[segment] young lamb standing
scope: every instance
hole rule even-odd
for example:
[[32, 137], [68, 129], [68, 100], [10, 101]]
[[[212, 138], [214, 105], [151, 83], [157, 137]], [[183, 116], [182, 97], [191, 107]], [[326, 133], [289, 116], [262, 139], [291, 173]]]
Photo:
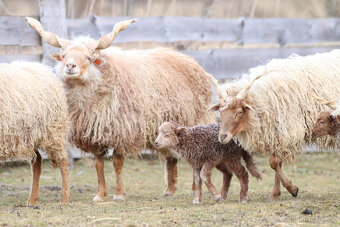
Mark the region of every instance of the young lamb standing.
[[[153, 142], [156, 136], [158, 127], [162, 122], [173, 120], [189, 126], [213, 121], [214, 115], [206, 111], [212, 100], [212, 90], [208, 79], [203, 68], [192, 58], [167, 48], [158, 48], [147, 50], [134, 50], [124, 51], [110, 46], [117, 34], [129, 26], [134, 20], [123, 21], [116, 24], [111, 33], [105, 35], [98, 41], [87, 39], [72, 41], [59, 38], [54, 34], [43, 30], [40, 23], [32, 18], [27, 18], [28, 23], [37, 31], [46, 42], [53, 46], [61, 48], [60, 53], [52, 54], [52, 57], [60, 62], [57, 68], [65, 87], [72, 127], [71, 140], [85, 152], [92, 152], [96, 158], [96, 167], [98, 178], [98, 192], [93, 201], [103, 201], [106, 194], [106, 185], [104, 175], [104, 155], [108, 149], [114, 148], [113, 164], [116, 172], [116, 188], [114, 199], [119, 200], [124, 199], [124, 190], [121, 172], [125, 155], [129, 154], [135, 156], [144, 148], [154, 149]], [[165, 194], [172, 194], [176, 191], [177, 177], [177, 160], [168, 154], [166, 164], [168, 184]]]
[[[232, 141], [227, 144], [221, 144], [218, 140], [218, 136], [220, 125], [217, 123], [206, 125], [201, 125], [189, 128], [180, 126], [177, 122], [164, 122], [159, 128], [159, 134], [155, 142], [155, 146], [158, 148], [164, 148], [168, 149], [177, 156], [183, 158], [191, 164], [194, 170], [195, 184], [195, 198], [192, 203], [197, 204], [201, 202], [202, 192], [201, 185], [203, 181], [206, 185], [210, 193], [215, 199], [217, 201], [226, 199], [228, 192], [233, 172], [239, 180], [241, 185], [240, 198], [241, 203], [247, 201], [248, 184], [249, 182], [248, 173], [241, 163], [241, 157], [246, 162], [246, 166], [252, 176], [261, 179], [261, 176], [257, 169], [254, 161], [251, 155], [245, 150]], [[211, 175], [214, 167], [215, 167], [223, 173], [223, 186], [220, 194], [211, 181]]]
[[41, 170], [42, 158], [38, 150], [41, 148], [46, 152], [54, 167], [59, 167], [62, 175], [62, 195], [61, 202], [67, 203], [69, 199], [68, 167], [67, 138], [69, 130], [69, 126], [66, 97], [61, 83], [47, 66], [38, 63], [28, 62], [14, 62], [10, 64], [0, 64], [0, 160], [5, 162], [11, 160], [31, 160], [31, 165], [33, 178], [28, 205], [34, 206], [38, 198], [39, 186], [39, 181]]
[[318, 116], [315, 124], [312, 131], [312, 136], [316, 138], [328, 135], [333, 137], [337, 137], [337, 136], [340, 132], [340, 118], [339, 114], [340, 110], [339, 103], [337, 106], [335, 101], [328, 101], [324, 99], [317, 96], [313, 93], [310, 94], [318, 101], [318, 102], [328, 106], [331, 110], [325, 110], [320, 112]]

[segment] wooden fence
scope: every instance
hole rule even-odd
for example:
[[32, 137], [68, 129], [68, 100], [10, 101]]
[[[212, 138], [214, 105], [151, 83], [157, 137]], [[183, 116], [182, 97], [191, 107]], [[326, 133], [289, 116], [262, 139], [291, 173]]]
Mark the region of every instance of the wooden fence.
[[[206, 70], [218, 78], [235, 78], [248, 71], [249, 68], [265, 62], [272, 58], [285, 58], [292, 54], [306, 55], [321, 52], [329, 51], [340, 47], [340, 18], [316, 19], [286, 19], [282, 18], [268, 19], [248, 19], [244, 18], [232, 19], [197, 18], [175, 17], [149, 17], [141, 18], [118, 36], [113, 45], [128, 49], [137, 48], [149, 48], [161, 46], [172, 47], [195, 58]], [[44, 53], [44, 63], [53, 64], [53, 62], [47, 60], [47, 56], [53, 49], [43, 42], [41, 46], [41, 40], [37, 33], [27, 25], [24, 17], [5, 16], [0, 18], [0, 62], [9, 62], [15, 60], [24, 60], [41, 61]], [[92, 16], [88, 19], [66, 19], [60, 8], [64, 7], [64, 0], [40, 0], [40, 18], [45, 29], [55, 32], [60, 36], [71, 39], [81, 35], [86, 35], [97, 39], [102, 35], [111, 31], [115, 22], [128, 18], [105, 18]]]

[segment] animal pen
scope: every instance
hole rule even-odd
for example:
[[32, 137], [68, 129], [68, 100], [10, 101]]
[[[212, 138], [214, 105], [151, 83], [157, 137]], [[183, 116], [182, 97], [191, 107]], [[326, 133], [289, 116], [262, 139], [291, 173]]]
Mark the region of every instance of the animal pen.
[[[88, 36], [96, 40], [111, 32], [114, 24], [123, 20], [134, 19], [138, 20], [119, 34], [111, 45], [125, 50], [161, 47], [169, 47], [194, 58], [205, 71], [217, 79], [220, 84], [239, 78], [248, 72], [250, 68], [265, 64], [272, 58], [287, 58], [293, 54], [304, 56], [331, 51], [340, 48], [340, 11], [333, 9], [335, 17], [315, 18], [277, 17], [285, 15], [279, 8], [285, 1], [275, 0], [275, 14], [271, 17], [256, 17], [256, 7], [262, 2], [271, 2], [266, 0], [257, 0], [249, 1], [249, 12], [247, 16], [235, 13], [229, 18], [223, 16], [223, 10], [217, 10], [219, 4], [225, 4], [229, 1], [235, 4], [246, 4], [246, 1], [232, 0], [209, 1], [185, 0], [181, 1], [171, 0], [154, 1], [150, 0], [19, 0], [0, 0], [0, 63], [8, 63], [21, 60], [39, 62], [53, 67], [57, 64], [49, 58], [49, 54], [60, 51], [42, 40], [39, 34], [27, 24], [25, 17], [32, 17], [40, 21], [44, 30], [70, 40], [80, 36]], [[18, 204], [25, 200], [29, 191], [29, 166], [6, 163], [5, 169], [0, 161], [0, 225], [9, 226], [29, 225], [33, 226], [52, 225], [61, 226], [106, 225], [148, 225], [223, 226], [227, 225], [252, 226], [295, 225], [296, 223], [321, 225], [326, 224], [340, 225], [339, 194], [339, 152], [314, 152], [297, 157], [294, 163], [286, 169], [287, 173], [300, 187], [299, 195], [293, 198], [287, 191], [283, 190], [278, 202], [268, 203], [268, 193], [272, 188], [273, 172], [268, 163], [268, 157], [253, 156], [263, 180], [259, 181], [249, 177], [249, 199], [247, 204], [239, 203], [240, 184], [231, 183], [227, 201], [215, 202], [205, 194], [202, 205], [193, 205], [190, 193], [193, 180], [192, 169], [183, 161], [178, 163], [179, 177], [176, 195], [163, 197], [163, 169], [168, 169], [160, 160], [145, 158], [141, 160], [127, 159], [123, 172], [126, 194], [126, 201], [111, 201], [114, 189], [117, 185], [113, 180], [112, 162], [109, 158], [104, 160], [108, 196], [102, 201], [93, 202], [92, 198], [97, 192], [97, 177], [93, 166], [97, 166], [92, 159], [84, 159], [74, 162], [75, 168], [69, 172], [71, 197], [68, 205], [59, 205], [60, 183], [60, 173], [48, 168], [43, 169], [40, 188], [40, 196], [37, 206], [30, 208]], [[28, 4], [35, 5], [38, 10], [28, 10], [13, 12], [5, 7], [15, 3], [22, 7]], [[74, 7], [88, 2], [85, 14], [77, 13]], [[77, 149], [72, 149], [70, 153], [73, 158], [81, 158], [84, 154]], [[223, 185], [222, 180], [214, 175], [212, 179], [218, 188]], [[190, 7], [199, 8], [202, 12], [190, 12]], [[180, 16], [171, 12], [182, 7]], [[107, 9], [106, 4], [112, 4], [117, 8]], [[304, 150], [316, 151], [316, 146]], [[157, 11], [167, 12], [158, 16]], [[229, 6], [230, 13], [236, 7]], [[216, 94], [212, 103], [216, 103]], [[48, 167], [47, 161], [42, 166]]]

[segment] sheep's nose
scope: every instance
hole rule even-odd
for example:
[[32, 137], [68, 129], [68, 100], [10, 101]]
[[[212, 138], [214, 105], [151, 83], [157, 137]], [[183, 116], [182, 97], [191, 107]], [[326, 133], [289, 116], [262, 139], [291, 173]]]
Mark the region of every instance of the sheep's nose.
[[67, 65], [66, 63], [66, 67], [70, 70], [76, 67], [76, 65], [72, 63], [68, 63]]

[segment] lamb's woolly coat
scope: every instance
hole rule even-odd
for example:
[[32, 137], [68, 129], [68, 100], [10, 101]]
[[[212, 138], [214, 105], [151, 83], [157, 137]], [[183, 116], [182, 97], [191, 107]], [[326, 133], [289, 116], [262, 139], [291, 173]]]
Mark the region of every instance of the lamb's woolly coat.
[[59, 161], [68, 157], [66, 149], [68, 132], [69, 128], [67, 113], [67, 104], [65, 94], [61, 83], [47, 66], [38, 63], [28, 62], [14, 62], [10, 64], [0, 64], [0, 160], [4, 161], [9, 160], [35, 159], [36, 155], [35, 151], [39, 148], [44, 149], [55, 167], [59, 165]]
[[335, 51], [303, 57], [297, 56], [293, 56], [287, 59], [278, 59], [272, 60], [264, 66], [254, 68], [249, 75], [245, 75], [241, 80], [227, 86], [233, 90], [237, 88], [241, 90], [248, 80], [266, 71], [267, 73], [259, 79], [254, 82], [247, 94], [247, 99], [255, 111], [250, 111], [250, 127], [246, 130], [238, 134], [236, 138], [245, 149], [254, 152], [269, 154], [273, 152], [277, 153], [280, 157], [289, 162], [293, 159], [296, 152], [301, 150], [303, 145], [315, 142], [320, 146], [329, 147], [334, 145], [334, 141], [330, 138], [314, 140], [312, 138], [312, 130], [318, 114], [321, 110], [325, 110], [326, 106], [318, 103], [311, 97], [310, 92], [314, 92], [319, 96], [329, 100], [337, 100], [340, 96], [339, 76], [340, 74], [340, 51], [336, 50]]
[[[212, 93], [210, 83], [203, 69], [192, 58], [167, 48], [157, 48], [149, 50], [135, 50], [125, 51], [112, 47], [101, 51], [103, 61], [100, 66], [91, 65], [85, 75], [86, 79], [83, 84], [75, 84], [71, 81], [64, 80], [73, 130], [71, 138], [77, 146], [86, 151], [97, 152], [105, 151], [109, 148], [115, 148], [118, 152], [136, 155], [144, 146], [153, 150], [153, 142], [156, 137], [158, 126], [165, 121], [176, 121], [182, 124], [191, 126], [196, 124], [213, 122], [214, 115], [205, 111], [212, 101]], [[58, 68], [61, 75], [62, 69]]]

